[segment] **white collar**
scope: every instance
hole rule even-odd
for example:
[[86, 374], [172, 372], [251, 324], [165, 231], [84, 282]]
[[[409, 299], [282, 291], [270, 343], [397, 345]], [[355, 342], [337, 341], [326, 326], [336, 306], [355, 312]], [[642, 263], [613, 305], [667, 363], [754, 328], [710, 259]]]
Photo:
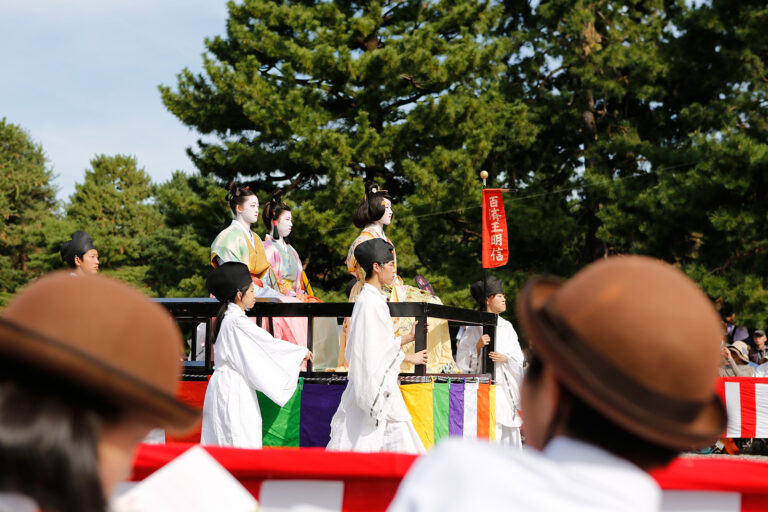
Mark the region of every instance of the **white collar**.
[[383, 291], [378, 289], [369, 283], [365, 282], [363, 287], [360, 293], [367, 290], [367, 292], [373, 294], [382, 300], [382, 301], [387, 302], [388, 300], [387, 296]]
[[659, 508], [661, 501], [661, 492], [659, 486], [651, 476], [634, 464], [599, 447], [570, 437], [558, 436], [551, 440], [543, 451], [544, 456], [561, 467], [571, 467], [578, 471], [588, 470], [593, 473], [603, 473], [606, 482], [622, 482], [621, 486], [624, 490], [632, 492], [636, 501], [635, 506], [637, 510], [643, 510], [647, 508], [638, 505], [645, 504], [649, 510], [655, 510]]
[[227, 308], [226, 313], [224, 314], [231, 315], [237, 315], [246, 316], [245, 311], [239, 306], [233, 302], [229, 302]]
[[366, 226], [365, 230], [371, 229], [377, 233], [381, 238], [386, 238], [382, 227], [376, 224], [368, 224], [370, 225]]

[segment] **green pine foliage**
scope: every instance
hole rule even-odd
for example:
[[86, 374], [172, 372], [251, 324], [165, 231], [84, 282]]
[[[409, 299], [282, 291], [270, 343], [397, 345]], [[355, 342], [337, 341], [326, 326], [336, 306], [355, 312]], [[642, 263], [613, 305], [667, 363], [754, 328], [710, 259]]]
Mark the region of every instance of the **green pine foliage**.
[[0, 305], [4, 304], [14, 292], [27, 282], [51, 269], [51, 262], [47, 252], [56, 247], [57, 240], [48, 237], [58, 221], [55, 215], [56, 204], [54, 187], [50, 183], [53, 174], [42, 147], [33, 141], [29, 134], [19, 126], [11, 123], [2, 118], [0, 122]]
[[279, 186], [287, 190], [286, 199], [295, 205], [296, 229], [291, 241], [307, 264], [307, 273], [322, 297], [339, 299], [350, 276], [343, 266], [347, 248], [358, 232], [351, 224], [352, 213], [362, 196], [363, 180], [377, 180], [395, 199], [395, 220], [388, 233], [398, 249], [399, 271], [408, 281], [418, 272], [439, 283], [448, 296], [454, 283], [467, 299], [466, 285], [481, 275], [477, 267], [468, 273], [467, 261], [474, 259], [479, 251], [477, 217], [467, 217], [466, 212], [479, 213], [478, 172], [505, 147], [525, 145], [534, 131], [521, 100], [506, 101], [501, 89], [509, 55], [516, 51], [515, 40], [495, 31], [503, 21], [503, 6], [489, 1], [396, 2], [382, 1], [301, 2], [265, 0], [231, 3], [226, 35], [207, 40], [204, 73], [196, 75], [184, 69], [175, 88], [160, 87], [165, 106], [183, 122], [206, 136], [190, 154], [203, 175], [214, 175], [224, 181], [240, 176], [265, 197]]
[[152, 264], [150, 257], [151, 236], [162, 226], [163, 218], [153, 199], [153, 186], [147, 173], [137, 166], [136, 158], [122, 155], [97, 155], [90, 162], [92, 168], [86, 169], [83, 183], [77, 184], [66, 208], [67, 219], [73, 223], [75, 228], [88, 231], [99, 253], [100, 271], [110, 274], [150, 291], [147, 282]]
[[226, 33], [206, 40], [203, 72], [181, 71], [175, 84], [159, 87], [167, 110], [201, 135], [197, 146], [187, 149], [200, 173], [176, 173], [167, 183], [153, 184], [131, 156], [96, 156], [62, 214], [57, 212], [44, 153], [18, 126], [0, 122], [0, 279], [4, 298], [35, 276], [61, 265], [57, 248], [76, 228], [90, 231], [102, 256], [102, 268], [161, 296], [204, 296], [210, 242], [231, 221], [222, 185], [233, 178], [250, 185], [264, 204], [278, 187], [293, 209], [294, 229], [289, 240], [299, 253], [316, 292], [324, 301], [345, 301], [343, 289], [351, 277], [344, 264], [348, 247], [358, 233], [351, 220], [367, 180], [375, 180], [393, 196], [395, 216], [387, 232], [397, 247], [399, 272], [409, 285], [415, 273], [426, 276], [446, 304], [473, 307], [467, 285], [480, 277], [480, 169], [490, 172], [489, 185], [512, 189], [505, 197], [510, 243], [510, 264], [493, 272], [503, 279], [511, 298], [531, 274], [547, 273], [567, 277], [595, 259], [622, 253], [647, 254], [681, 266], [714, 299], [732, 308], [747, 326], [768, 326], [768, 214], [764, 204], [768, 179], [768, 31], [768, 8], [758, 1], [546, 0], [537, 2], [464, 0], [331, 0], [245, 0], [230, 3]]

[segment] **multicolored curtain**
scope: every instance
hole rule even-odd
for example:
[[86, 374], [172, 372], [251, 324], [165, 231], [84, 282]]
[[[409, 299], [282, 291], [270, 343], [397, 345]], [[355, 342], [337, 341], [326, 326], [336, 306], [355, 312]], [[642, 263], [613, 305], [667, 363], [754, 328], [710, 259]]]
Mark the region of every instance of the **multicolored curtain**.
[[[495, 385], [458, 382], [443, 383], [429, 382], [428, 383], [404, 384], [400, 386], [406, 404], [412, 417], [415, 428], [426, 448], [430, 448], [439, 440], [450, 435], [495, 440]], [[263, 421], [263, 446], [325, 447], [330, 439], [330, 423], [339, 403], [346, 384], [312, 383], [300, 379], [296, 392], [282, 409], [260, 393], [259, 400]]]

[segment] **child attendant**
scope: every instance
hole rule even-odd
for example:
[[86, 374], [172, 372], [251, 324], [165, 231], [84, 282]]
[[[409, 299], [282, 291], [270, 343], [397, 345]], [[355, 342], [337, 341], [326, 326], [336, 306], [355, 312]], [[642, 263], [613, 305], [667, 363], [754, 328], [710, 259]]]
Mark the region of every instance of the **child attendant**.
[[[522, 420], [517, 412], [520, 406], [520, 390], [523, 377], [523, 367], [524, 359], [515, 330], [510, 322], [498, 315], [495, 340], [495, 351], [489, 354], [490, 359], [495, 363], [494, 380], [496, 384], [496, 439], [499, 443], [522, 448], [520, 431]], [[483, 334], [481, 326], [470, 326], [465, 329], [457, 347], [457, 363], [462, 371], [470, 373], [481, 373], [482, 357], [482, 350], [490, 341], [490, 337]], [[506, 310], [506, 302], [502, 282], [494, 276], [489, 276], [484, 287], [482, 280], [471, 284], [470, 291], [482, 310], [499, 315]]]
[[247, 265], [237, 262], [228, 262], [222, 264], [209, 275], [206, 283], [209, 291], [223, 304], [217, 317], [214, 357], [215, 371], [210, 380], [204, 400], [201, 443], [248, 448], [262, 448], [262, 419], [258, 403], [256, 391], [260, 391], [281, 407], [288, 401], [296, 389], [300, 367], [304, 361], [312, 358], [312, 354], [307, 349], [275, 338], [247, 318], [245, 311], [255, 304], [254, 286]]
[[426, 350], [407, 355], [401, 350], [401, 346], [414, 340], [414, 330], [404, 336], [395, 338], [393, 324], [385, 298], [381, 290], [382, 285], [391, 285], [395, 276], [393, 246], [379, 237], [358, 244], [354, 251], [355, 258], [365, 271], [367, 278], [354, 306], [350, 323], [348, 341], [345, 350], [346, 359], [349, 363], [348, 384], [342, 396], [339, 407], [331, 422], [331, 436], [328, 449], [345, 451], [423, 453], [424, 447], [413, 425], [398, 385], [398, 376], [401, 362], [405, 361], [414, 364], [427, 364]]

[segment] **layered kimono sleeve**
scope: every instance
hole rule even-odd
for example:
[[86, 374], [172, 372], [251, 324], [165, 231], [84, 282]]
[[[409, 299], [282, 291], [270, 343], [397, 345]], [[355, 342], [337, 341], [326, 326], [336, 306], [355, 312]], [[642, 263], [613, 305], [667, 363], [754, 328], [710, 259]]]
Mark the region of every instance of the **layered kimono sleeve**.
[[303, 270], [303, 266], [301, 261], [297, 252], [293, 247], [289, 245], [288, 248], [296, 262], [297, 270], [295, 276], [289, 276], [293, 281], [293, 289], [296, 293], [300, 293], [304, 292], [302, 280]]
[[273, 243], [268, 239], [262, 242], [266, 259], [272, 269], [272, 272], [267, 272], [263, 279], [264, 283], [271, 288], [278, 289], [278, 282], [281, 277], [281, 260], [279, 252]]
[[228, 364], [241, 374], [251, 388], [263, 393], [279, 406], [283, 406], [292, 396], [296, 388], [301, 366], [308, 349], [274, 338], [266, 331], [258, 327], [246, 317], [237, 319], [233, 329], [227, 333], [236, 337], [235, 343], [231, 343], [232, 351]]
[[387, 417], [395, 397], [399, 394], [398, 377], [400, 365], [405, 356], [394, 336], [392, 320], [385, 302], [367, 292], [361, 294], [356, 303], [351, 322], [349, 338], [345, 354], [349, 364], [349, 379], [353, 386], [355, 404], [377, 425]]
[[249, 252], [247, 243], [244, 236], [240, 233], [230, 229], [226, 229], [213, 242], [211, 248], [211, 260], [213, 265], [217, 267], [216, 257], [221, 260], [221, 263], [232, 262], [240, 262], [247, 265], [249, 262]]

